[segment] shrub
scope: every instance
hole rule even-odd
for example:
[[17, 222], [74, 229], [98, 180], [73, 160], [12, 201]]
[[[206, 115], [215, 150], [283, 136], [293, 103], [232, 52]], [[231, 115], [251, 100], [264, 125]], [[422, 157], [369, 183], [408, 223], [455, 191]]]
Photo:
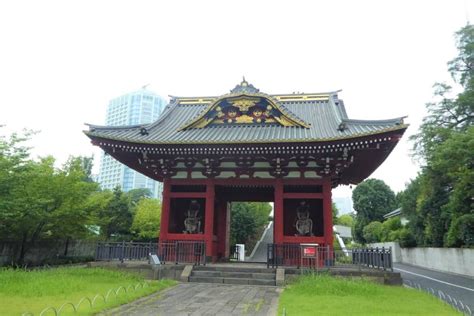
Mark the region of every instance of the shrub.
[[351, 227], [353, 226], [354, 220], [352, 216], [348, 214], [342, 214], [338, 219], [338, 225], [341, 225]]
[[415, 247], [416, 245], [416, 241], [412, 233], [406, 228], [402, 228], [400, 231], [399, 236], [399, 242], [401, 247], [409, 248], [411, 247]]
[[398, 237], [398, 234], [390, 234], [402, 228], [401, 222], [399, 217], [397, 215], [396, 217], [390, 218], [386, 220], [386, 221], [382, 223], [382, 232], [381, 241], [393, 241], [396, 239], [392, 239]]
[[382, 233], [383, 228], [381, 223], [377, 221], [373, 221], [367, 225], [363, 228], [363, 236], [367, 243], [377, 242], [381, 241]]
[[49, 258], [42, 261], [42, 265], [61, 265], [70, 264], [83, 263], [87, 262], [94, 261], [94, 257], [90, 256], [59, 256], [55, 258]]
[[447, 246], [454, 247], [466, 246], [467, 247], [474, 247], [474, 214], [466, 214], [461, 216], [454, 220], [448, 232], [447, 241]]

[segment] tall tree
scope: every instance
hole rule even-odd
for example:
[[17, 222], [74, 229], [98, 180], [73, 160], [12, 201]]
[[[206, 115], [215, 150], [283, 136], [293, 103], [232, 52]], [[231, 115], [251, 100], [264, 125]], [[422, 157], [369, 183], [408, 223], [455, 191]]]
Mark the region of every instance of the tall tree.
[[231, 214], [231, 227], [230, 231], [231, 239], [231, 244], [241, 243], [246, 244], [252, 239], [255, 239], [259, 229], [263, 228], [266, 223], [268, 223], [268, 218], [272, 208], [269, 203], [247, 202], [236, 202], [232, 203]]
[[395, 209], [396, 205], [394, 193], [386, 183], [378, 179], [368, 179], [359, 184], [354, 190], [352, 196], [354, 209], [357, 213], [355, 219], [354, 236], [357, 241], [362, 242], [366, 242], [363, 234], [363, 230], [365, 226], [374, 221], [383, 221], [383, 215]]
[[73, 162], [81, 159], [72, 158], [62, 169], [54, 168], [55, 159], [51, 157], [47, 157], [35, 162], [29, 158], [29, 152], [23, 143], [28, 139], [28, 135], [22, 136], [14, 135], [7, 141], [4, 137], [0, 141], [0, 201], [0, 237], [19, 243], [17, 262], [21, 264], [29, 248], [33, 246], [38, 240], [50, 238], [79, 238], [88, 232], [86, 226], [90, 216], [84, 208], [84, 202], [90, 194], [98, 189], [97, 184], [85, 181], [85, 172], [80, 165]]
[[435, 85], [435, 102], [427, 104], [428, 115], [425, 117], [418, 133], [412, 137], [414, 144], [414, 153], [423, 163], [421, 172], [416, 180], [406, 188], [406, 194], [402, 195], [402, 209], [412, 218], [409, 227], [419, 245], [434, 246], [459, 245], [463, 237], [455, 234], [465, 234], [457, 228], [459, 222], [457, 218], [465, 215], [474, 213], [474, 204], [472, 198], [474, 191], [474, 125], [474, 29], [473, 25], [467, 25], [456, 33], [458, 56], [448, 63], [449, 69], [454, 80], [462, 89], [461, 93], [454, 95], [451, 86], [442, 82]]
[[110, 198], [110, 199], [105, 207], [99, 210], [95, 218], [97, 219], [97, 223], [100, 227], [101, 236], [106, 239], [122, 240], [131, 238], [131, 227], [133, 218], [133, 214], [130, 205], [130, 199], [119, 187], [115, 187]]
[[132, 230], [140, 239], [149, 241], [156, 240], [159, 234], [160, 225], [161, 219], [161, 202], [157, 199], [145, 198], [141, 198], [136, 206], [136, 208], [132, 225]]

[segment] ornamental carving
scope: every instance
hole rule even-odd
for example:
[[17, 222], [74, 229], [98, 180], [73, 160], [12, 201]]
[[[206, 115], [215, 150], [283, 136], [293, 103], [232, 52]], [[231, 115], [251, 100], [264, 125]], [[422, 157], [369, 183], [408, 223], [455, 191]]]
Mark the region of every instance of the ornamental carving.
[[244, 81], [233, 89], [230, 94], [225, 95], [212, 102], [210, 106], [197, 117], [180, 128], [179, 130], [183, 130], [193, 128], [203, 128], [210, 125], [256, 124], [258, 125], [269, 124], [274, 124], [284, 126], [292, 126], [308, 128], [308, 124], [289, 111], [275, 99], [269, 95], [262, 93], [257, 89], [248, 83]]

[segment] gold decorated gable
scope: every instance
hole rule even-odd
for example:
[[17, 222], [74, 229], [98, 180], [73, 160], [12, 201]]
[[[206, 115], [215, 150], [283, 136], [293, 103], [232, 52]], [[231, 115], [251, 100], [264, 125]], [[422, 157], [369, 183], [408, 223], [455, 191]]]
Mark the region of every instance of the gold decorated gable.
[[267, 94], [261, 93], [251, 85], [250, 86], [245, 81], [232, 90], [230, 94], [225, 95], [210, 103], [208, 107], [198, 116], [180, 128], [179, 130], [198, 128], [202, 128], [213, 125], [236, 125], [241, 124], [252, 125], [264, 125], [269, 124], [285, 126], [294, 126], [308, 128], [308, 124], [294, 115], [289, 113], [284, 106], [280, 105], [278, 101]]

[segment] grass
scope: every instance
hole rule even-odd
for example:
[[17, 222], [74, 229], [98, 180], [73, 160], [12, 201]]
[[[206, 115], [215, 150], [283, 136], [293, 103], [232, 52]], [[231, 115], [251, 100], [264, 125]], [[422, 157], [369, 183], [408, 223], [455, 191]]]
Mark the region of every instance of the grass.
[[365, 280], [354, 280], [332, 277], [325, 275], [310, 275], [301, 277], [286, 287], [280, 297], [278, 315], [283, 315], [283, 308], [288, 316], [295, 315], [370, 315], [460, 315], [456, 310], [429, 294], [412, 289], [402, 287], [381, 285]]
[[[121, 288], [116, 298], [112, 293], [106, 303], [102, 298], [97, 300], [92, 310], [87, 302], [82, 303], [76, 315], [91, 315], [105, 309], [123, 304], [173, 285], [177, 282], [171, 280], [151, 281], [145, 281], [140, 275], [113, 270], [109, 270], [98, 268], [57, 268], [44, 270], [0, 269], [0, 315], [4, 316], [11, 315], [21, 315], [26, 312], [30, 312], [38, 316], [43, 309], [51, 306], [57, 309], [66, 302], [77, 304], [82, 297], [88, 297], [92, 300], [97, 293], [105, 296], [110, 289], [116, 290], [120, 287], [129, 288], [127, 292]], [[73, 308], [69, 305], [60, 315], [73, 315]], [[136, 291], [130, 290], [130, 285], [134, 286], [139, 283], [146, 282], [147, 286], [139, 287]], [[55, 315], [51, 310], [45, 315]]]

